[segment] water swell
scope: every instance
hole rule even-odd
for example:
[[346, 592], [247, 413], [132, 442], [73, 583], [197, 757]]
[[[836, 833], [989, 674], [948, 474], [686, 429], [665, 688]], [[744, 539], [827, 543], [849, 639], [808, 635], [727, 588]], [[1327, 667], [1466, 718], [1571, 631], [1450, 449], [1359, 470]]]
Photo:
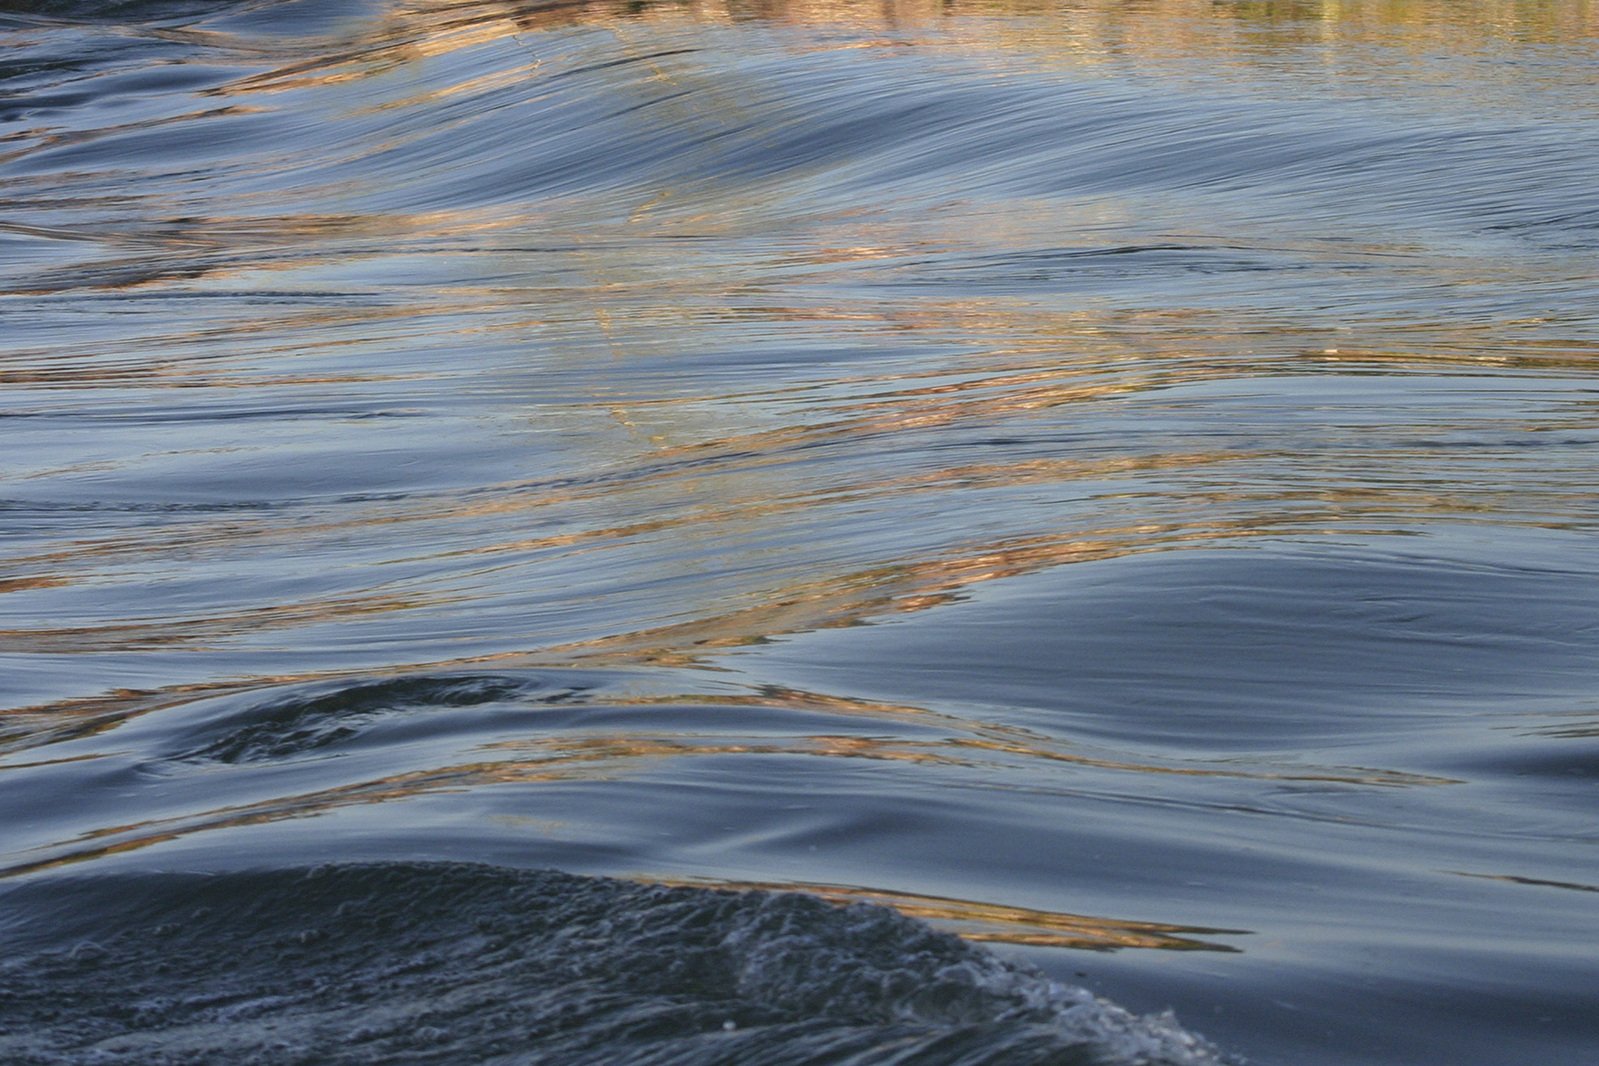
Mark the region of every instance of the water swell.
[[[382, 716], [454, 707], [468, 707], [507, 699], [520, 693], [528, 685], [503, 677], [466, 677], [384, 679], [363, 684], [326, 684], [311, 692], [301, 692], [266, 703], [256, 703], [220, 716], [202, 727], [190, 727], [189, 736], [200, 741], [199, 746], [176, 755], [182, 761], [236, 763], [292, 758], [344, 743]], [[570, 694], [572, 690], [547, 695], [544, 699], [557, 701]]]
[[876, 905], [834, 906], [803, 895], [679, 888], [474, 865], [384, 863], [208, 876], [175, 874], [45, 881], [4, 892], [6, 959], [0, 963], [0, 1056], [13, 1063], [249, 1061], [266, 1063], [491, 1062], [702, 1064], [739, 1063], [1094, 1064], [1098, 1066], [1199, 1066], [1229, 1061], [1167, 1017], [1141, 1018]]

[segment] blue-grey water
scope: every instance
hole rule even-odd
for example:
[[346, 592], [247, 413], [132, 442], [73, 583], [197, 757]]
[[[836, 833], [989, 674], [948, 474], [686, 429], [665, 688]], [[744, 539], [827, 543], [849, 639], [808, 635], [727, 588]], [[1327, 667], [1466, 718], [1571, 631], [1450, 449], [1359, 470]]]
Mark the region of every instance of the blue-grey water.
[[0, 1062], [190, 1062], [1582, 1064], [1599, 1060], [1599, 9], [1588, 0], [1084, 0], [560, 2], [405, 0], [41, 0], [0, 10]]

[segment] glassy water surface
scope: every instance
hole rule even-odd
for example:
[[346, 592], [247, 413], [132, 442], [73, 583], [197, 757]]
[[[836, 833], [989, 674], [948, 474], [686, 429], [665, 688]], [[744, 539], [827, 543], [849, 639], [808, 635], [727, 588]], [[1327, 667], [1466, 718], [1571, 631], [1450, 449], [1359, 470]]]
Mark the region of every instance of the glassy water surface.
[[1582, 1063], [1599, 1048], [1599, 540], [1599, 8], [1585, 0], [1360, 2], [608, 3], [48, 0], [0, 13], [0, 733], [2, 1056], [12, 1061], [254, 1061], [935, 1062]]

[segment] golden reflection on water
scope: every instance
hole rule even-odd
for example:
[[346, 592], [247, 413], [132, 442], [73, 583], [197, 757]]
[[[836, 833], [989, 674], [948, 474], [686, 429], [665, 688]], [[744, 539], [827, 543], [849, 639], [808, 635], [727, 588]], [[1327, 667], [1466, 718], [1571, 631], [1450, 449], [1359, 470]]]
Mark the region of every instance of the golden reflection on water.
[[0, 629], [0, 640], [10, 652], [37, 654], [89, 654], [107, 651], [148, 651], [181, 646], [197, 647], [234, 637], [241, 633], [300, 628], [405, 610], [417, 610], [443, 602], [439, 597], [404, 597], [371, 595], [310, 600], [287, 604], [255, 606], [199, 617], [182, 618], [160, 617], [121, 620], [94, 625]]
[[[970, 587], [988, 581], [1016, 577], [1061, 565], [1108, 560], [1137, 553], [1202, 547], [1208, 544], [1295, 531], [1327, 516], [1285, 516], [1280, 525], [1268, 526], [1255, 519], [1210, 523], [1205, 526], [1148, 524], [1062, 538], [1026, 537], [985, 545], [975, 552], [890, 565], [791, 585], [765, 597], [759, 604], [691, 621], [552, 647], [540, 655], [555, 662], [589, 666], [657, 665], [690, 666], [705, 664], [709, 652], [751, 644], [782, 634], [851, 626], [873, 617], [925, 610], [948, 603]], [[1381, 530], [1345, 529], [1349, 534]]]
[[[1029, 772], [1032, 760], [1093, 772], [1169, 775], [1324, 786], [1408, 788], [1460, 784], [1453, 779], [1385, 770], [1219, 759], [1132, 760], [1073, 751], [1069, 743], [1014, 726], [982, 722], [920, 708], [792, 690], [773, 690], [757, 694], [715, 698], [681, 695], [624, 697], [610, 702], [617, 708], [719, 707], [839, 715], [859, 729], [882, 721], [886, 735], [848, 732], [739, 733], [752, 726], [783, 726], [783, 719], [752, 719], [730, 713], [726, 733], [579, 731], [486, 742], [471, 750], [469, 759], [247, 803], [124, 824], [105, 825], [60, 842], [22, 852], [0, 875], [17, 876], [157, 845], [198, 834], [326, 814], [345, 808], [395, 803], [454, 792], [478, 795], [493, 787], [618, 780], [662, 773], [673, 760], [798, 757], [901, 763], [951, 772], [950, 786], [991, 787], [991, 782], [1040, 795], [1076, 795], [1073, 781]], [[1187, 947], [1196, 945], [1094, 940], [1078, 922], [1099, 922], [984, 905], [938, 909], [934, 900], [907, 896], [881, 899], [916, 915], [969, 924], [963, 936], [1037, 945]], [[101, 712], [70, 732], [59, 721], [52, 734], [44, 734], [37, 721], [29, 740], [87, 738], [136, 714], [162, 709], [144, 693], [145, 707], [114, 716]], [[147, 765], [145, 772], [172, 779], [194, 770], [193, 755]], [[891, 735], [905, 725], [948, 730], [951, 735], [921, 741]], [[9, 761], [0, 773], [40, 768], [67, 760]], [[1162, 931], [1155, 926], [1118, 927], [1113, 936]], [[78, 761], [107, 757], [93, 753], [69, 756]], [[306, 755], [319, 760], [326, 754], [313, 747]], [[863, 889], [855, 898], [878, 898]]]
[[1234, 952], [1238, 948], [1198, 938], [1209, 935], [1247, 935], [1245, 930], [1205, 928], [1072, 914], [967, 900], [858, 887], [800, 882], [752, 882], [702, 878], [656, 881], [651, 882], [693, 887], [709, 887], [743, 891], [800, 892], [840, 904], [864, 902], [887, 906], [909, 916], [926, 920], [972, 941], [1109, 951], [1124, 948]]
[[[1427, 64], [1441, 55], [1483, 51], [1472, 67], [1482, 83], [1506, 77], [1493, 61], [1495, 43], [1568, 45], [1599, 38], [1599, 5], [1587, 0], [1529, 3], [1519, 0], [1149, 0], [1133, 5], [1117, 0], [688, 0], [662, 3], [602, 2], [556, 5], [505, 3], [450, 4], [401, 2], [382, 15], [361, 48], [362, 62], [383, 66], [507, 36], [574, 25], [602, 25], [624, 32], [629, 26], [688, 21], [709, 26], [755, 21], [799, 27], [847, 27], [856, 32], [878, 28], [893, 34], [878, 40], [818, 40], [816, 47], [845, 48], [911, 46], [961, 50], [986, 59], [1021, 52], [1076, 66], [1120, 66], [1195, 61], [1208, 65], [1277, 66], [1281, 57], [1311, 46], [1353, 79], [1419, 90], [1428, 88]], [[1445, 78], [1432, 89], [1461, 92], [1459, 83]]]
[[[1235, 952], [1237, 947], [1201, 938], [1219, 935], [1247, 935], [1247, 930], [1209, 928], [1066, 913], [872, 888], [804, 883], [750, 882], [703, 878], [686, 880], [648, 876], [649, 883], [745, 891], [804, 892], [837, 904], [867, 902], [890, 907], [906, 915], [934, 923], [970, 941], [1103, 951], [1123, 949]], [[143, 830], [138, 836], [41, 860], [17, 864], [0, 871], [0, 878], [26, 875], [73, 865], [177, 840], [194, 832], [258, 825], [307, 813], [273, 802], [203, 820], [185, 820], [183, 826], [160, 832], [148, 832], [150, 824], [109, 827], [86, 838], [118, 836]], [[379, 802], [397, 795], [385, 789], [365, 787], [352, 802]], [[516, 781], [559, 780], [559, 774], [517, 776]], [[546, 831], [559, 826], [540, 820], [532, 824]], [[314, 803], [308, 810], [313, 813], [320, 808]], [[462, 787], [477, 783], [460, 781]]]
[[[1380, 37], [1383, 41], [1456, 42], [1462, 30], [1478, 37], [1559, 43], [1599, 34], [1599, 6], [1588, 0], [1531, 3], [1519, 0], [1147, 0], [1131, 5], [1121, 0], [695, 0], [669, 0], [660, 3], [598, 2], [551, 4], [535, 2], [402, 2], [381, 14], [371, 39], [405, 56], [434, 55], [487, 40], [577, 22], [605, 24], [689, 17], [709, 24], [754, 20], [806, 25], [831, 24], [908, 27], [957, 21], [971, 23], [973, 35], [1004, 32], [1005, 26], [1024, 26], [1020, 32], [1040, 32], [1028, 17], [1057, 26], [1051, 42], [1089, 57], [1142, 48], [1161, 56], [1182, 50], [1211, 52], [1215, 47], [1326, 42], [1329, 37]], [[1278, 31], [1264, 41], [1248, 33], [1264, 28]]]
[[[1506, 518], [1519, 511], [1577, 518], [1592, 505], [1593, 493], [1551, 477], [1539, 486], [1414, 482], [1365, 483], [1358, 467], [1335, 479], [1323, 468], [1314, 487], [1232, 488], [1225, 482], [1256, 465], [1275, 463], [1291, 471], [1297, 457], [1225, 450], [964, 463], [903, 473], [890, 468], [832, 470], [824, 481], [779, 492], [766, 477], [743, 479], [792, 461], [795, 449], [832, 442], [846, 443], [998, 419], [1239, 374], [1247, 369], [1191, 360], [1181, 351], [1132, 358], [1080, 347], [1059, 349], [1060, 364], [1042, 369], [1030, 352], [991, 357], [985, 369], [950, 382], [950, 369], [842, 381], [859, 398], [821, 409], [822, 418], [750, 433], [652, 446], [632, 459], [635, 475], [548, 487], [512, 484], [477, 486], [467, 493], [416, 494], [346, 509], [347, 516], [305, 516], [293, 523], [241, 516], [78, 538], [66, 546], [12, 556], [7, 591], [68, 586], [95, 573], [86, 563], [149, 568], [274, 544], [310, 545], [353, 535], [374, 536], [386, 526], [431, 523], [439, 532], [398, 542], [439, 545], [414, 557], [439, 560], [480, 555], [518, 556], [560, 549], [606, 550], [650, 535], [733, 530], [822, 507], [885, 503], [910, 496], [1118, 479], [1150, 482], [1142, 523], [1095, 528], [1091, 512], [1065, 535], [1021, 534], [938, 554], [766, 587], [758, 602], [695, 620], [573, 643], [553, 641], [540, 656], [547, 660], [692, 662], [703, 648], [733, 646], [776, 633], [855, 623], [881, 611], [920, 610], [971, 584], [1064, 564], [1249, 536], [1396, 528], [1423, 516]], [[205, 617], [5, 629], [14, 647], [69, 653], [199, 643], [239, 630], [324, 623], [453, 603], [464, 593], [368, 591], [313, 601], [255, 607]], [[565, 532], [501, 539], [481, 535], [482, 520], [530, 517], [636, 497], [649, 516], [612, 525], [582, 524]], [[1443, 353], [1383, 353], [1367, 350], [1312, 355], [1371, 366], [1460, 362]], [[1581, 367], [1595, 355], [1591, 349], [1542, 346], [1512, 357], [1540, 368]], [[1159, 479], [1208, 471], [1213, 488], [1201, 492], [1186, 484], [1161, 513]], [[114, 386], [125, 379], [120, 367], [106, 377], [84, 368], [85, 381]], [[732, 480], [707, 497], [694, 484], [710, 475]], [[674, 400], [682, 406], [711, 405], [717, 396]], [[676, 490], [683, 495], [670, 505], [644, 505]], [[1564, 428], [1580, 428], [1584, 420], [1563, 418]], [[942, 378], [939, 384], [917, 384], [918, 376]]]
[[[1268, 448], [1203, 447], [1175, 435], [1140, 453], [955, 462], [906, 470], [867, 460], [922, 433], [1035, 420], [1198, 385], [1305, 370], [1436, 372], [1471, 370], [1590, 371], [1599, 350], [1590, 340], [1521, 339], [1498, 323], [1420, 322], [1330, 342], [1327, 329], [1247, 321], [1219, 307], [1069, 308], [1009, 294], [948, 299], [811, 293], [804, 277], [892, 279], [905, 261], [1026, 248], [1055, 207], [1017, 204], [974, 236], [969, 217], [847, 218], [775, 255], [752, 277], [749, 262], [660, 251], [657, 239], [692, 228], [735, 237], [762, 231], [764, 214], [668, 217], [669, 189], [625, 217], [584, 227], [528, 208], [332, 213], [151, 214], [134, 223], [6, 229], [105, 245], [111, 258], [34, 274], [14, 294], [236, 283], [394, 256], [489, 255], [513, 280], [411, 286], [405, 304], [284, 306], [185, 327], [167, 319], [108, 345], [102, 337], [17, 348], [0, 355], [0, 383], [48, 390], [313, 389], [437, 383], [443, 374], [416, 366], [311, 367], [421, 331], [441, 350], [457, 339], [548, 337], [555, 367], [581, 380], [559, 399], [574, 422], [607, 417], [631, 430], [594, 478], [508, 480], [261, 516], [192, 517], [180, 524], [76, 533], [69, 542], [12, 554], [0, 594], [43, 592], [101, 581], [118, 566], [135, 582], [201, 561], [292, 548], [313, 559], [334, 543], [387, 540], [382, 565], [491, 558], [513, 565], [539, 553], [607, 552], [653, 537], [739, 539], [779, 518], [981, 491], [1131, 480], [1141, 496], [1135, 521], [1103, 498], [1044, 529], [1016, 528], [874, 554], [859, 548], [826, 565], [772, 569], [734, 588], [584, 640], [532, 625], [521, 648], [432, 660], [408, 668], [705, 665], [721, 651], [792, 633], [934, 608], [978, 585], [1062, 566], [1274, 536], [1399, 532], [1422, 517], [1579, 525], [1596, 497], [1580, 479], [1525, 484], [1366, 479], [1372, 454], [1350, 450], [1345, 472], [1319, 470], [1315, 485], [1248, 483], [1252, 466], [1292, 470], [1304, 458]], [[1268, 63], [1280, 52], [1330, 40], [1382, 47], [1401, 61], [1362, 74], [1404, 82], [1403, 60], [1468, 34], [1474, 39], [1564, 43], [1599, 38], [1599, 6], [1583, 3], [1446, 2], [1328, 3], [847, 3], [802, 0], [751, 4], [396, 4], [367, 20], [343, 46], [245, 75], [213, 91], [243, 101], [94, 131], [100, 137], [201, 119], [249, 119], [286, 95], [388, 74], [519, 35], [586, 24], [637, 33], [633, 51], [662, 80], [702, 77], [691, 58], [647, 48], [650, 20], [860, 25], [918, 33], [913, 46], [1091, 64], [1186, 60]], [[101, 850], [129, 849], [202, 828], [241, 825], [482, 783], [552, 781], [680, 755], [804, 755], [970, 767], [1001, 756], [1048, 760], [1102, 770], [1373, 785], [1444, 784], [1445, 780], [1381, 771], [1171, 765], [1086, 755], [1045, 740], [980, 726], [974, 735], [927, 742], [831, 736], [746, 741], [631, 736], [539, 739], [501, 746], [495, 760], [420, 772], [211, 815], [164, 834], [133, 826], [104, 831], [138, 836]], [[463, 604], [497, 580], [485, 570], [436, 587], [394, 591], [374, 576], [347, 592], [173, 616], [56, 621], [0, 628], [7, 652], [62, 656], [222, 647], [242, 634], [328, 627]], [[688, 347], [707, 322], [745, 327], [756, 344], [805, 327], [845, 340], [957, 346], [932, 369], [902, 364], [761, 388], [730, 380], [669, 395], [604, 396], [606, 359], [622, 382], [660, 346]], [[337, 667], [113, 692], [11, 710], [3, 727], [22, 746], [81, 735], [204, 695], [357, 673]], [[363, 103], [358, 113], [420, 107], [552, 76], [530, 61]], [[1331, 261], [1414, 254], [1416, 249], [1307, 240], [1296, 252]], [[1492, 269], [1474, 261], [1432, 266], [1451, 285], [1492, 285]], [[1437, 458], [1393, 445], [1380, 457], [1390, 475], [1415, 474]], [[863, 453], [814, 476], [795, 456], [859, 444]], [[1593, 406], [1517, 426], [1528, 432], [1595, 425]], [[33, 472], [36, 481], [111, 469], [134, 457]], [[1119, 219], [1127, 207], [1109, 204], [1069, 237]], [[4, 158], [72, 142], [46, 131]], [[762, 403], [777, 414], [742, 418], [741, 406]], [[530, 232], [552, 247], [516, 252]]]

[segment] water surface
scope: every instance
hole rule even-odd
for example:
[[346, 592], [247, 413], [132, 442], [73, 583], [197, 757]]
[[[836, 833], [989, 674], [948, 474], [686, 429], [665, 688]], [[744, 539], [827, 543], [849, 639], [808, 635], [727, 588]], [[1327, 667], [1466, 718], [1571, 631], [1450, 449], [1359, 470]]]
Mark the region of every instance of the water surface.
[[[1594, 787], [1599, 768], [1599, 376], [1599, 10], [1584, 0], [1373, 3], [601, 4], [58, 1], [0, 14], [0, 699], [0, 807], [14, 965], [0, 1046], [24, 1061], [298, 1056], [336, 1040], [359, 1062], [539, 1056], [555, 1061], [1167, 1062], [1582, 1063], [1599, 1039]], [[238, 941], [266, 952], [227, 998], [189, 1002]], [[470, 919], [502, 933], [439, 962], [434, 980], [405, 977]], [[284, 987], [298, 976], [355, 992], [324, 1010]], [[819, 897], [892, 907], [982, 948]], [[860, 922], [878, 922], [880, 953], [838, 961]], [[944, 1000], [906, 1000], [903, 989], [958, 972]], [[599, 985], [539, 985], [540, 971], [575, 966]], [[341, 904], [375, 908], [388, 925], [340, 925]], [[239, 912], [195, 916], [207, 891]], [[610, 941], [584, 906], [620, 916]]]

